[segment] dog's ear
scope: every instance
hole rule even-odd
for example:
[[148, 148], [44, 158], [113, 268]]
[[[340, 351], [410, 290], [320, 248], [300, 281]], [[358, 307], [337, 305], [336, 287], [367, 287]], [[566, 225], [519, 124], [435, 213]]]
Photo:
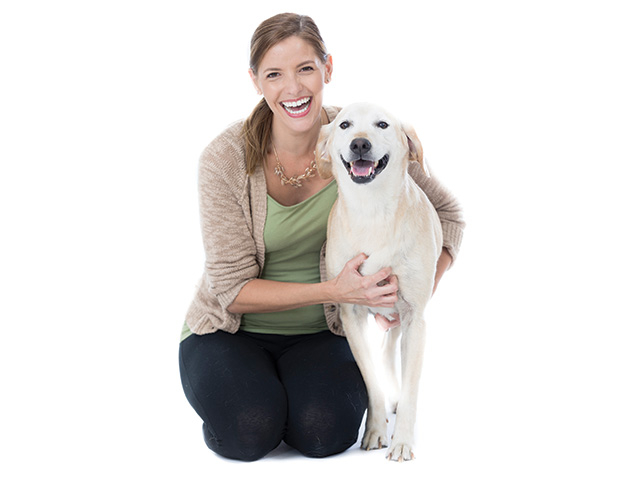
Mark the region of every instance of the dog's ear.
[[408, 145], [409, 153], [409, 161], [417, 161], [420, 165], [426, 176], [430, 177], [430, 175], [424, 160], [423, 149], [420, 141], [413, 127], [409, 125], [404, 125], [403, 130], [405, 134]]
[[333, 176], [332, 169], [332, 160], [328, 148], [331, 137], [332, 129], [333, 124], [322, 126], [319, 136], [315, 152], [315, 158], [317, 169], [321, 178], [324, 179], [328, 179]]

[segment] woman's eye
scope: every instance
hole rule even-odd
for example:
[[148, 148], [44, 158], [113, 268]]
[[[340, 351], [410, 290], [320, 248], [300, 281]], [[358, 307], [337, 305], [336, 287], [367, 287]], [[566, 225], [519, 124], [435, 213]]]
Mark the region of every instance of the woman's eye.
[[381, 121], [377, 123], [377, 126], [382, 129], [385, 129], [389, 127], [389, 124], [383, 121]]
[[313, 71], [313, 70], [312, 66], [306, 66], [301, 69], [302, 73], [304, 71]]
[[267, 79], [270, 79], [275, 78], [279, 76], [279, 73], [277, 72], [272, 72], [267, 75]]
[[350, 127], [350, 123], [348, 121], [344, 121], [338, 126], [343, 130], [344, 130]]

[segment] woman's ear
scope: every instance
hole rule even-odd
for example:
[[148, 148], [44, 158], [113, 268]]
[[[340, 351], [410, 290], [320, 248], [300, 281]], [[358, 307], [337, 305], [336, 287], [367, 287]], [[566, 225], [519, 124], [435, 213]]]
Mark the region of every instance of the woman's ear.
[[332, 55], [328, 54], [324, 68], [325, 74], [325, 75], [324, 81], [326, 84], [330, 82], [333, 70], [333, 64]]
[[315, 160], [318, 172], [322, 179], [328, 179], [333, 176], [332, 167], [332, 160], [329, 152], [329, 148], [332, 130], [332, 123], [321, 127], [319, 136], [315, 152]]
[[256, 76], [251, 68], [249, 68], [248, 72], [250, 76], [251, 80], [258, 95], [262, 95], [263, 94], [262, 91], [259, 86], [257, 80], [257, 76]]
[[425, 174], [430, 177], [427, 167], [424, 161], [423, 150], [421, 143], [413, 127], [409, 125], [405, 124], [403, 128], [408, 146], [408, 151], [409, 161], [417, 161], [420, 165]]

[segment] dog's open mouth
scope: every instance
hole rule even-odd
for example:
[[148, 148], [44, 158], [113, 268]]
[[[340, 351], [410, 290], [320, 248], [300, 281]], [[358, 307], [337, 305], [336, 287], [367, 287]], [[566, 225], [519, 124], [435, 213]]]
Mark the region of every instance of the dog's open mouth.
[[341, 156], [342, 161], [346, 168], [353, 182], [358, 183], [368, 183], [375, 179], [376, 176], [382, 172], [388, 163], [389, 157], [390, 156], [386, 155], [379, 160], [375, 161], [360, 159], [354, 161], [348, 162]]

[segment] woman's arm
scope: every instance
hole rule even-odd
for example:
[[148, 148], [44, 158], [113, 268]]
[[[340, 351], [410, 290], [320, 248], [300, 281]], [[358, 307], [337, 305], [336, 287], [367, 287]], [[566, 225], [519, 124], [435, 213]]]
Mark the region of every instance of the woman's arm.
[[441, 278], [446, 271], [450, 266], [453, 260], [449, 252], [446, 248], [443, 248], [440, 256], [437, 262], [436, 268], [436, 272], [433, 290], [433, 295], [436, 290], [439, 282]]
[[306, 284], [283, 282], [259, 279], [252, 280], [243, 286], [238, 295], [226, 310], [236, 314], [273, 312], [293, 309], [309, 305], [328, 303], [350, 303], [378, 307], [393, 307], [397, 301], [398, 282], [396, 277], [391, 274], [391, 267], [385, 268], [370, 276], [362, 276], [358, 269], [367, 258], [363, 253], [348, 262], [337, 277], [328, 281], [312, 284]]
[[[411, 162], [409, 165], [409, 173], [414, 180], [426, 195], [436, 210], [442, 226], [443, 238], [443, 247], [447, 250], [448, 254], [441, 257], [446, 260], [441, 262], [441, 266], [438, 270], [444, 269], [435, 281], [437, 281], [448, 267], [456, 260], [463, 236], [465, 224], [461, 207], [458, 201], [450, 192], [434, 175], [428, 176], [417, 162]], [[423, 162], [428, 165], [426, 160]]]

